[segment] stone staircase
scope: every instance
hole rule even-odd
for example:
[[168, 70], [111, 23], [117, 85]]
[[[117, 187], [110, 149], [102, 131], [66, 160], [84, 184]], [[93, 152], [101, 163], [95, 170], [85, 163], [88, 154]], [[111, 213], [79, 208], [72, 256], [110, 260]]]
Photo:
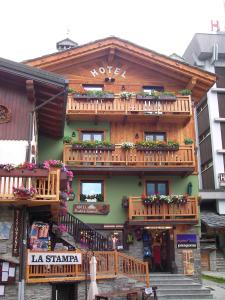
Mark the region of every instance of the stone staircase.
[[216, 271], [219, 272], [225, 272], [225, 258], [223, 253], [222, 252], [217, 250], [216, 253]]
[[150, 273], [150, 286], [158, 286], [157, 292], [158, 300], [171, 299], [175, 300], [179, 300], [183, 299], [190, 300], [196, 299], [197, 300], [209, 299], [213, 299], [213, 295], [211, 294], [209, 289], [203, 288], [201, 284], [196, 283], [189, 277], [182, 275], [177, 274], [157, 273]]

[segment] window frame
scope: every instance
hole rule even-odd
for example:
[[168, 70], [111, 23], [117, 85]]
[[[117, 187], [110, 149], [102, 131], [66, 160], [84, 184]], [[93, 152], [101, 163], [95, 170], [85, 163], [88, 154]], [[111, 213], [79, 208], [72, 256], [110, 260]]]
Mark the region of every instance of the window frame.
[[83, 140], [83, 135], [84, 133], [92, 135], [91, 136], [91, 137], [90, 141], [92, 142], [96, 141], [93, 138], [94, 134], [101, 134], [102, 138], [101, 142], [103, 142], [105, 139], [105, 132], [101, 130], [100, 131], [96, 130], [82, 130], [80, 131], [79, 140], [82, 141], [86, 141], [88, 140]]
[[104, 91], [104, 85], [98, 84], [83, 84], [82, 87], [85, 91]]
[[167, 141], [167, 136], [166, 132], [144, 132], [144, 141], [147, 141], [146, 138], [147, 135], [153, 135], [153, 140], [154, 142], [156, 141], [160, 141], [156, 139], [157, 134], [158, 135], [162, 135], [164, 136], [164, 140], [162, 141]]
[[[159, 181], [157, 180], [147, 180], [145, 183], [145, 187], [146, 195], [149, 196], [151, 196], [147, 194], [147, 184], [152, 183], [155, 185], [155, 194], [158, 194], [158, 184], [163, 183], [167, 184], [166, 185], [166, 195], [169, 195], [169, 182], [166, 180]], [[156, 187], [157, 185], [157, 189]]]
[[[80, 179], [78, 182], [78, 201], [81, 202], [80, 199], [80, 195], [82, 192], [82, 184], [85, 183], [101, 183], [101, 193], [103, 196], [103, 201], [97, 201], [92, 203], [102, 203], [106, 202], [105, 193], [105, 183], [104, 179], [87, 179], [83, 178], [85, 179]], [[88, 201], [87, 201], [83, 203], [88, 203]]]

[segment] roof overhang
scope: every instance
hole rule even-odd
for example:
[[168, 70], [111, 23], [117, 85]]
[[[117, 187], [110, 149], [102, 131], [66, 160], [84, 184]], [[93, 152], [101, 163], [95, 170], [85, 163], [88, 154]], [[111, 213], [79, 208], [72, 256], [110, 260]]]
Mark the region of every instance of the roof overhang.
[[222, 230], [225, 231], [225, 215], [220, 215], [215, 212], [209, 211], [202, 211], [201, 214], [201, 221], [209, 230], [214, 231]]
[[34, 59], [25, 61], [26, 64], [37, 67], [54, 71], [62, 65], [64, 66], [79, 63], [83, 62], [106, 55], [110, 56], [112, 53], [117, 56], [144, 66], [148, 66], [155, 71], [159, 70], [165, 74], [173, 76], [176, 80], [181, 82], [184, 88], [192, 90], [193, 99], [198, 102], [212, 86], [216, 80], [216, 75], [185, 63], [142, 47], [128, 41], [115, 37], [109, 37], [104, 39], [98, 40], [75, 48], [60, 52], [55, 53]]
[[43, 133], [52, 136], [57, 137], [61, 137], [63, 134], [65, 119], [66, 103], [67, 91], [66, 86], [67, 88], [68, 81], [61, 76], [42, 70], [19, 63], [4, 59], [0, 57], [0, 82], [3, 84], [7, 84], [10, 86], [16, 86], [24, 90], [27, 90], [27, 93], [33, 93], [35, 104], [36, 107], [43, 103], [50, 98], [55, 97], [53, 101], [47, 104], [42, 106], [37, 112], [39, 123], [39, 130]]

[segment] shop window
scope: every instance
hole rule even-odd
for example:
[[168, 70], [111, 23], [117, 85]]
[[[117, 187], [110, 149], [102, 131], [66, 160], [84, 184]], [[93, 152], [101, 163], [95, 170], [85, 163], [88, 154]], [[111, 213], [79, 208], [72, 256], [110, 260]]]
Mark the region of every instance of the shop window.
[[102, 91], [103, 89], [103, 85], [90, 85], [92, 84], [88, 85], [84, 84], [83, 87], [84, 90], [89, 91]]
[[164, 91], [164, 87], [162, 86], [143, 86], [143, 92], [148, 93], [150, 93], [155, 91], [162, 92]]
[[147, 182], [146, 185], [146, 194], [149, 195], [159, 194], [162, 195], [167, 195], [168, 193], [168, 182]]
[[81, 181], [80, 186], [80, 201], [93, 202], [103, 202], [104, 200], [104, 190], [103, 181]]
[[148, 133], [149, 132], [145, 133], [145, 141], [165, 141], [166, 139], [166, 134], [164, 133], [154, 133], [150, 132]]
[[96, 142], [96, 141], [100, 142], [104, 140], [104, 133], [102, 132], [97, 132], [82, 131], [81, 134], [81, 140], [84, 141], [89, 141]]

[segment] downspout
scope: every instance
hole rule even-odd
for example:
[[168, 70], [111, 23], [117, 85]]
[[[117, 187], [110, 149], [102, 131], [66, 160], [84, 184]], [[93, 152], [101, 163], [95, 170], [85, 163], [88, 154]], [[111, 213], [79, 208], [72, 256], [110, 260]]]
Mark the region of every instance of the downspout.
[[[21, 219], [22, 224], [21, 228], [22, 228], [21, 232], [22, 236], [20, 242], [20, 269], [19, 273], [18, 292], [18, 300], [24, 300], [25, 298], [25, 279], [26, 261], [26, 257], [27, 235], [27, 207], [23, 205], [22, 210], [22, 221]], [[31, 145], [33, 133], [33, 125], [34, 113], [40, 109], [42, 107], [56, 99], [58, 97], [64, 94], [66, 98], [67, 94], [67, 88], [68, 82], [65, 89], [61, 92], [52, 97], [34, 108], [34, 109], [29, 112], [29, 120], [28, 141], [28, 145], [26, 157], [26, 161], [30, 162], [31, 156]]]

